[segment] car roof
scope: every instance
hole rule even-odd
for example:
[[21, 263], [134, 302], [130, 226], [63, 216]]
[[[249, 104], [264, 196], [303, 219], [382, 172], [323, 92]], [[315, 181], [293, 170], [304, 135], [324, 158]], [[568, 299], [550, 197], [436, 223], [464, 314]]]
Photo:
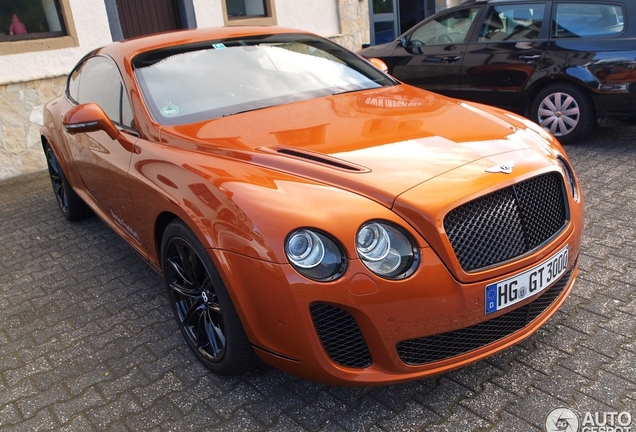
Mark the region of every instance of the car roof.
[[92, 52], [97, 52], [108, 55], [116, 59], [124, 60], [126, 63], [130, 63], [132, 58], [141, 53], [154, 50], [168, 47], [229, 38], [277, 34], [307, 34], [307, 32], [295, 29], [281, 27], [255, 26], [239, 26], [235, 27], [224, 27], [202, 28], [186, 30], [181, 30], [155, 34], [128, 39], [111, 43]]

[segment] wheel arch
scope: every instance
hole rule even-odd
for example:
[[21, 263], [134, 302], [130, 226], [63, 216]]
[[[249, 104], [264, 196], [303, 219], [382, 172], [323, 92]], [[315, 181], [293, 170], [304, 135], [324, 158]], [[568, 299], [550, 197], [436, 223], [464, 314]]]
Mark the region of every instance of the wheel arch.
[[154, 233], [154, 251], [156, 255], [157, 259], [156, 261], [159, 268], [163, 273], [161, 251], [162, 245], [162, 241], [165, 231], [169, 224], [176, 220], [180, 221], [190, 228], [192, 231], [192, 228], [185, 221], [174, 213], [168, 211], [164, 211], [158, 215], [155, 222]]

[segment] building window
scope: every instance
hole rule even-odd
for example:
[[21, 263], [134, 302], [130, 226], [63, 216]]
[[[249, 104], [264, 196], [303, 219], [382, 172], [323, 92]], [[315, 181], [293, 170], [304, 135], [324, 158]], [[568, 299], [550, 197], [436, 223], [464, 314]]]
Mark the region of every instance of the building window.
[[222, 2], [223, 8], [225, 25], [276, 25], [274, 0], [225, 0]]
[[0, 41], [10, 41], [36, 39], [65, 36], [67, 33], [64, 24], [59, 3], [55, 0], [3, 0], [0, 4]]
[[1, 0], [0, 5], [0, 55], [62, 48], [78, 46], [76, 34], [70, 10], [69, 0]]

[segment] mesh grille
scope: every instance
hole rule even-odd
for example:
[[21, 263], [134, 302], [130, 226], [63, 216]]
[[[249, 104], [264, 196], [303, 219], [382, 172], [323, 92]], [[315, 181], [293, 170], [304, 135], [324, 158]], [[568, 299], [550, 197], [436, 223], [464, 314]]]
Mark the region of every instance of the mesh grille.
[[512, 334], [524, 328], [533, 321], [553, 303], [567, 285], [572, 273], [572, 267], [549, 289], [534, 301], [522, 307], [503, 315], [470, 327], [442, 334], [398, 342], [396, 346], [397, 352], [402, 361], [410, 365], [420, 365], [450, 358], [480, 348]]
[[311, 315], [316, 329], [322, 344], [327, 353], [334, 362], [343, 366], [361, 368], [370, 366], [372, 362], [369, 351], [357, 324], [352, 316], [347, 312], [340, 308], [324, 303], [313, 303], [310, 307]]
[[461, 267], [466, 271], [472, 271], [506, 261], [531, 251], [549, 239], [566, 226], [566, 197], [561, 176], [556, 173], [548, 173], [524, 181], [473, 200], [449, 212], [444, 220], [444, 227]]

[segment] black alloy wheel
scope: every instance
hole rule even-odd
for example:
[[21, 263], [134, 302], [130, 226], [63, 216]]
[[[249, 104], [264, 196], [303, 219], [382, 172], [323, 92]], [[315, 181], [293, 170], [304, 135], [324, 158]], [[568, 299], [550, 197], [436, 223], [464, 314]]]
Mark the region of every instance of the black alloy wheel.
[[50, 144], [46, 142], [45, 149], [45, 153], [47, 162], [47, 166], [55, 197], [59, 207], [66, 218], [71, 221], [83, 219], [91, 214], [91, 210], [70, 186], [54, 152]]
[[188, 345], [202, 364], [214, 372], [223, 375], [240, 373], [250, 368], [255, 361], [256, 357], [244, 331], [237, 313], [209, 256], [191, 231], [182, 222], [173, 222], [166, 228], [162, 243], [162, 261], [164, 277], [170, 302], [178, 325]]

